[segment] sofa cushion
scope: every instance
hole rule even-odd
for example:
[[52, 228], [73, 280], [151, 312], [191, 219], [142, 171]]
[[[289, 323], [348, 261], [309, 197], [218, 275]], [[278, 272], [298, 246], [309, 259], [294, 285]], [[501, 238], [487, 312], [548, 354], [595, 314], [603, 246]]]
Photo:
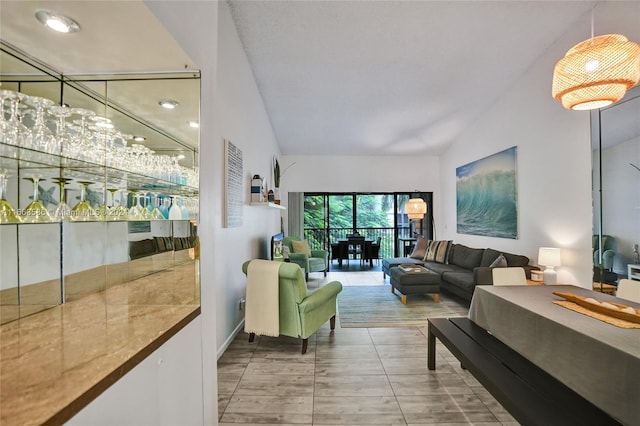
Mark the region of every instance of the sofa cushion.
[[429, 246], [430, 240], [426, 239], [422, 235], [418, 235], [417, 238], [416, 243], [412, 252], [409, 257], [421, 260], [425, 257], [427, 249]]
[[293, 252], [296, 253], [302, 253], [308, 255], [306, 256], [311, 256], [311, 253], [310, 248], [307, 241], [306, 240], [298, 241], [293, 240], [291, 241]]
[[508, 266], [511, 267], [523, 267], [528, 265], [529, 263], [529, 258], [525, 256], [507, 253], [503, 253], [503, 254], [507, 261]]
[[491, 266], [491, 265], [502, 253], [493, 249], [489, 248], [486, 248], [484, 252], [481, 260], [481, 264], [479, 266], [487, 267]]
[[493, 262], [502, 254], [505, 258], [507, 262], [506, 266], [513, 267], [518, 267], [527, 266], [529, 263], [529, 258], [525, 256], [508, 253], [504, 252], [500, 252], [490, 248], [486, 248], [484, 252], [481, 262], [479, 266], [490, 267]]
[[441, 274], [445, 272], [465, 272], [468, 271], [464, 268], [456, 265], [448, 264], [443, 264], [435, 262], [426, 262], [422, 265], [426, 268], [434, 272]]
[[427, 249], [424, 257], [424, 261], [442, 263], [447, 263], [449, 251], [452, 243], [452, 241], [431, 241]]
[[457, 287], [463, 289], [469, 293], [473, 293], [475, 286], [473, 278], [473, 271], [451, 271], [449, 272], [444, 272], [441, 276], [441, 286], [444, 284], [445, 289], [449, 285]]
[[508, 265], [507, 261], [504, 255], [502, 254], [501, 254], [488, 266], [492, 268], [499, 267], [507, 267]]
[[449, 263], [460, 266], [471, 271], [475, 267], [480, 266], [481, 261], [483, 254], [485, 250], [483, 249], [470, 248], [461, 244], [455, 244], [452, 252], [449, 258]]

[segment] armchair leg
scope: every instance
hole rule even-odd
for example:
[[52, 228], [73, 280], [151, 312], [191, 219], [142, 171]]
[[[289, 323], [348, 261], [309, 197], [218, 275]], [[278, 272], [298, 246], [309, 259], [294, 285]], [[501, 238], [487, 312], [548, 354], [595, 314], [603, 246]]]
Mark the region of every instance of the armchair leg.
[[254, 341], [255, 337], [255, 333], [250, 333], [249, 336], [249, 341], [250, 343]]
[[324, 270], [324, 276], [326, 279], [327, 275], [327, 270]]
[[336, 319], [335, 315], [330, 318], [330, 329], [333, 330], [335, 329], [335, 323]]
[[308, 338], [304, 338], [302, 342], [302, 352], [300, 352], [304, 355], [306, 353], [308, 345]]

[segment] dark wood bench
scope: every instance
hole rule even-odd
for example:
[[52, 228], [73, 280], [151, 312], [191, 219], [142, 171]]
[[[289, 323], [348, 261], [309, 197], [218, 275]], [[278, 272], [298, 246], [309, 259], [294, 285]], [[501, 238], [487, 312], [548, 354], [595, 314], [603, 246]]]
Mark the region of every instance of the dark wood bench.
[[596, 425], [600, 426], [621, 424], [599, 408], [535, 365], [467, 318], [429, 318], [428, 323], [428, 370], [435, 370], [435, 355], [436, 337], [440, 340], [461, 363], [504, 407], [522, 425], [542, 425], [577, 426]]

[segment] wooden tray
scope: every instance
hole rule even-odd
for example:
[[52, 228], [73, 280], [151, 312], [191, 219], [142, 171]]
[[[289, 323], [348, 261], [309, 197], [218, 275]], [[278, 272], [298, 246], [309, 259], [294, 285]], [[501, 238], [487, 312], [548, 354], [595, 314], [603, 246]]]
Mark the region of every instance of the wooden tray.
[[[635, 314], [618, 311], [604, 306], [586, 301], [587, 298], [576, 295], [570, 292], [552, 292], [556, 295], [576, 304], [592, 311], [607, 315], [616, 318], [635, 323], [640, 323], [640, 310], [633, 308], [635, 310]], [[628, 308], [629, 306], [606, 301], [609, 303], [620, 308]]]

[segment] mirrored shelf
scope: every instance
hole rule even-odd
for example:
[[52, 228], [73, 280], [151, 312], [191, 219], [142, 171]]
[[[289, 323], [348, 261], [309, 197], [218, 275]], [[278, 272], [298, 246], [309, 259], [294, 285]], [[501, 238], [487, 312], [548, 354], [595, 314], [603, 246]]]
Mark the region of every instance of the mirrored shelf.
[[19, 171], [28, 174], [40, 174], [44, 177], [51, 177], [63, 174], [67, 177], [79, 180], [89, 180], [106, 181], [107, 185], [122, 186], [132, 190], [162, 191], [172, 195], [187, 196], [198, 196], [198, 188], [169, 181], [161, 178], [155, 177], [80, 160], [73, 159], [6, 144], [0, 142], [0, 168], [15, 172]]

